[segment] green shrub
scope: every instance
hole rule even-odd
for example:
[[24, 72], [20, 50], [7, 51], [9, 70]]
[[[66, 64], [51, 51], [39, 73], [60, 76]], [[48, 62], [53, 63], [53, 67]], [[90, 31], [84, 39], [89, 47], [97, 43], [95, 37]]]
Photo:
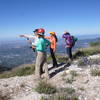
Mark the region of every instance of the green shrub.
[[40, 99], [41, 100], [48, 100], [48, 99], [42, 96]]
[[100, 63], [100, 59], [96, 58], [98, 59], [91, 59], [91, 64], [95, 64], [99, 65]]
[[94, 76], [100, 76], [100, 70], [96, 69], [92, 69], [91, 71], [91, 75]]
[[62, 63], [66, 63], [68, 61], [68, 57], [63, 56], [59, 57], [61, 56], [58, 57], [58, 62], [60, 63], [64, 62]]
[[86, 90], [82, 87], [80, 87], [79, 90], [83, 91]]
[[42, 93], [47, 94], [51, 94], [56, 92], [56, 88], [50, 84], [46, 82], [40, 81], [35, 89], [37, 92], [41, 94]]
[[59, 94], [49, 96], [47, 99], [48, 100], [78, 100], [78, 99], [75, 95], [71, 95], [64, 93], [57, 93]]
[[[66, 63], [68, 61], [68, 57], [63, 56], [58, 54], [56, 54], [56, 58], [59, 63], [63, 63], [61, 62]], [[47, 59], [48, 63], [52, 63], [52, 59], [50, 55]]]
[[25, 83], [23, 83], [19, 86], [22, 88], [25, 88]]
[[71, 94], [75, 93], [75, 89], [73, 88], [67, 87], [69, 88], [65, 88], [65, 92], [69, 93], [67, 94]]
[[79, 100], [77, 96], [72, 96], [70, 100]]
[[51, 56], [48, 56], [47, 58], [47, 62], [50, 63], [52, 63], [52, 59]]
[[71, 70], [70, 73], [72, 77], [76, 77], [78, 75], [76, 71], [75, 70]]
[[84, 61], [80, 60], [78, 62], [78, 66], [85, 66], [86, 64]]
[[88, 56], [100, 53], [100, 47], [90, 47], [86, 48], [82, 48], [78, 50], [75, 52], [74, 51], [73, 58], [76, 59], [83, 56], [84, 58], [84, 56]]
[[62, 57], [58, 57], [58, 62], [60, 63], [64, 62], [62, 63], [66, 63], [68, 61], [68, 57], [60, 56]]
[[48, 100], [67, 100], [68, 97], [64, 95], [55, 95], [54, 96], [50, 96], [49, 95]]
[[71, 76], [66, 79], [64, 77], [65, 82], [70, 84], [74, 83], [72, 82], [75, 81], [75, 79], [74, 78], [78, 75], [76, 71], [75, 70], [71, 70], [70, 73]]
[[74, 80], [72, 76], [71, 78], [67, 78], [66, 81], [66, 83], [72, 84]]
[[73, 55], [73, 58], [76, 59], [82, 56], [85, 56], [84, 51], [80, 49], [81, 50], [77, 50]]
[[50, 96], [49, 98], [51, 98], [47, 100], [79, 100], [77, 99], [73, 99], [76, 97], [75, 94], [75, 89], [68, 87], [66, 88], [62, 88], [58, 89], [58, 93]]
[[84, 49], [84, 52], [86, 56], [94, 55], [95, 54], [100, 53], [100, 48], [99, 48], [93, 47], [95, 48], [88, 48]]
[[55, 94], [51, 94], [46, 97], [41, 97], [41, 99], [39, 100], [78, 100], [78, 97], [76, 96], [75, 89], [71, 88], [67, 87], [69, 88], [61, 88], [57, 90], [59, 91]]
[[90, 46], [94, 47], [92, 46], [100, 46], [100, 41], [96, 41], [98, 42], [92, 42], [91, 41]]
[[10, 71], [0, 74], [0, 78], [7, 78], [17, 76], [24, 76], [29, 75], [34, 73], [35, 67], [33, 64], [29, 64], [25, 65], [22, 66], [18, 67], [17, 67]]

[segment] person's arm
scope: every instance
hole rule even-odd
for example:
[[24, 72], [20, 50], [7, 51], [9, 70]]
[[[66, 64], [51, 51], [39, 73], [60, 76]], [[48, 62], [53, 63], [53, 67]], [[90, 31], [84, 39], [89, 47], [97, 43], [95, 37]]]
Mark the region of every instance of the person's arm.
[[22, 34], [24, 35], [20, 35], [20, 37], [29, 38], [35, 39], [34, 38], [34, 36], [32, 35]]
[[35, 36], [31, 35], [24, 34], [19, 36], [22, 37], [26, 38], [29, 43], [32, 44], [32, 40], [30, 39], [35, 39]]
[[63, 38], [67, 38], [67, 35], [63, 34], [62, 37]]
[[49, 46], [51, 45], [49, 44], [51, 44], [49, 40], [46, 39], [46, 43], [47, 41], [46, 45]]
[[43, 38], [47, 39], [50, 39], [50, 36], [46, 36]]

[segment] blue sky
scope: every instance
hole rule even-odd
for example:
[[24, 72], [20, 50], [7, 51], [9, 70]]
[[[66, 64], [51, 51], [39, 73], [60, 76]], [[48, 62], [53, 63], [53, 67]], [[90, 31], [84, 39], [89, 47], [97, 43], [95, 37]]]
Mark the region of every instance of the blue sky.
[[36, 28], [38, 28], [42, 27], [46, 29], [46, 33], [50, 32], [48, 31], [53, 31], [57, 32], [58, 36], [62, 34], [64, 30], [68, 30], [70, 33], [82, 35], [83, 34], [100, 34], [100, 0], [0, 0], [0, 38], [18, 37], [19, 34], [30, 33]]

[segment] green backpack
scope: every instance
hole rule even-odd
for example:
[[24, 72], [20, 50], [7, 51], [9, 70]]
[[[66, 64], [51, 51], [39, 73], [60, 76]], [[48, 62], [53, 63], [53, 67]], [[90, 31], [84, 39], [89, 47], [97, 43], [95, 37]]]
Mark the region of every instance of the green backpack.
[[73, 40], [72, 47], [73, 47], [78, 39], [77, 37], [72, 36]]

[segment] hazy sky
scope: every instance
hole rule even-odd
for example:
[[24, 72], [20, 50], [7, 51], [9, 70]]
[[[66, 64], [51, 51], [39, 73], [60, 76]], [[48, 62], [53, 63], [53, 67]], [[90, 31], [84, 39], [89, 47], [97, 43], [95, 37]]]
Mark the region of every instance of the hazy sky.
[[0, 37], [16, 37], [20, 34], [27, 33], [32, 33], [32, 32], [35, 28], [39, 28], [42, 27], [46, 29], [46, 33], [48, 33], [50, 31], [55, 31], [60, 35], [62, 34], [64, 30], [67, 30], [75, 34], [89, 34], [100, 33], [100, 0], [0, 0]]

